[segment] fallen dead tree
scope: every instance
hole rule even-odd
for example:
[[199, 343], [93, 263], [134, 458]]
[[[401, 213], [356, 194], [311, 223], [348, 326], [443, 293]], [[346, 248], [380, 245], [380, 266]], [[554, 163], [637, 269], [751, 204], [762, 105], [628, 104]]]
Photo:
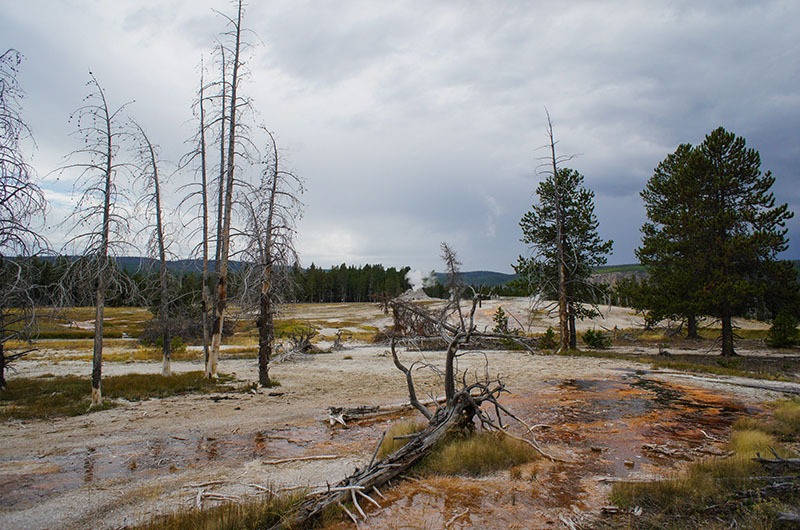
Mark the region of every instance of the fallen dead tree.
[[762, 458], [760, 454], [757, 453], [757, 457], [752, 459], [754, 461], [760, 464], [771, 473], [800, 472], [800, 458], [794, 458], [786, 459], [781, 457], [773, 450], [774, 459], [770, 459]]
[[455, 395], [451, 406], [440, 407], [427, 427], [395, 453], [378, 462], [371, 462], [364, 470], [358, 470], [347, 478], [332, 486], [326, 491], [313, 496], [303, 503], [286, 519], [272, 528], [276, 529], [296, 527], [320, 515], [329, 507], [349, 501], [353, 501], [354, 506], [358, 506], [358, 496], [368, 496], [389, 481], [396, 478], [422, 459], [432, 449], [435, 444], [450, 432], [461, 425], [466, 417], [474, 416], [474, 407], [486, 400], [479, 397], [473, 397], [467, 389]]
[[[498, 338], [514, 341], [518, 336], [476, 331], [473, 317], [481, 299], [477, 294], [473, 299], [468, 317], [452, 304], [435, 314], [409, 301], [394, 299], [389, 302], [395, 322], [391, 338], [391, 353], [394, 364], [405, 376], [411, 405], [428, 420], [428, 425], [394, 453], [376, 462], [380, 444], [376, 449], [369, 464], [324, 491], [315, 491], [290, 514], [272, 529], [303, 527], [330, 508], [338, 506], [357, 524], [359, 517], [366, 519], [366, 514], [359, 503], [365, 501], [381, 507], [371, 494], [382, 496], [378, 488], [407, 471], [429, 453], [434, 446], [454, 430], [471, 431], [478, 427], [499, 432], [528, 444], [547, 459], [558, 460], [541, 449], [531, 435], [532, 428], [500, 403], [499, 398], [506, 390], [502, 380], [488, 376], [488, 366], [484, 366], [483, 375], [458, 369], [458, 359], [467, 353], [461, 350], [475, 339]], [[418, 360], [407, 366], [401, 361], [397, 346], [400, 340], [414, 337], [421, 330], [427, 333], [436, 329], [447, 343], [443, 369], [423, 360]], [[444, 402], [435, 399], [424, 403], [418, 398], [414, 381], [415, 371], [426, 368], [440, 376], [444, 387]], [[509, 432], [503, 424], [503, 415], [519, 422], [527, 428], [525, 436], [517, 436]], [[346, 411], [357, 416], [377, 413], [374, 408]], [[329, 410], [331, 418], [344, 418], [345, 410], [333, 408]], [[455, 324], [448, 320], [448, 315], [459, 315]], [[343, 505], [347, 501], [352, 501], [353, 512]], [[486, 404], [493, 414], [481, 409]], [[530, 343], [522, 346], [532, 351]]]

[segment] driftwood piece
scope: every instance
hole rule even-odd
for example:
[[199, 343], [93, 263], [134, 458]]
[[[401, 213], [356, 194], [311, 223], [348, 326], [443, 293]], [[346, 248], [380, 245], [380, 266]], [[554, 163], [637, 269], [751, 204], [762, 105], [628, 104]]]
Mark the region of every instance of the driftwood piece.
[[679, 372], [663, 370], [655, 370], [648, 373], [659, 375], [668, 375], [692, 380], [696, 380], [727, 385], [744, 387], [800, 396], [800, 384], [776, 381], [771, 383], [759, 383], [755, 382], [730, 379], [724, 379], [716, 377], [708, 377], [691, 374], [687, 374], [683, 372]]

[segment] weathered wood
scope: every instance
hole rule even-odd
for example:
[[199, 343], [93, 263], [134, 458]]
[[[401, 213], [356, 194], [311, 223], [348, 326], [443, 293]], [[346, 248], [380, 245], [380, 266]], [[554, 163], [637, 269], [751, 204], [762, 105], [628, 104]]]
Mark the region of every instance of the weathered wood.
[[274, 465], [302, 461], [320, 460], [337, 459], [341, 457], [337, 455], [316, 455], [314, 456], [297, 457], [291, 458], [278, 459], [266, 461], [262, 463], [269, 465]]
[[762, 458], [758, 452], [756, 457], [751, 460], [760, 464], [772, 473], [778, 473], [788, 471], [800, 471], [800, 458], [785, 459], [780, 457], [772, 451], [776, 459], [770, 459]]

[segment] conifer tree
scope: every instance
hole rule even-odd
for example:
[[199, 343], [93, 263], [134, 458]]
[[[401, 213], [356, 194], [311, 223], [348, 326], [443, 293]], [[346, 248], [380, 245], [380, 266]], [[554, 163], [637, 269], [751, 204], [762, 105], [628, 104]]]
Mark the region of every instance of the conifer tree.
[[[562, 168], [557, 171], [557, 179], [550, 175], [536, 188], [539, 201], [523, 217], [520, 223], [523, 233], [522, 241], [532, 247], [532, 257], [520, 256], [517, 264], [513, 266], [516, 272], [524, 277], [540, 293], [549, 297], [558, 297], [560, 286], [558, 239], [561, 235], [566, 306], [568, 322], [567, 337], [562, 337], [562, 349], [566, 345], [574, 349], [576, 345], [575, 319], [593, 315], [593, 308], [582, 305], [595, 299], [594, 291], [597, 287], [587, 282], [593, 268], [606, 263], [606, 256], [612, 249], [613, 241], [603, 241], [597, 233], [599, 224], [594, 213], [594, 192], [583, 186], [584, 177], [576, 171], [568, 168]], [[561, 221], [560, 231], [557, 220]]]
[[651, 302], [657, 310], [667, 313], [674, 311], [710, 315], [721, 319], [722, 356], [735, 355], [732, 317], [755, 307], [768, 296], [787, 301], [797, 299], [798, 285], [790, 262], [777, 260], [777, 255], [788, 248], [785, 222], [793, 216], [786, 204], [777, 206], [770, 190], [776, 179], [769, 172], [761, 173], [759, 152], [747, 147], [744, 139], [720, 127], [708, 134], [700, 146], [682, 145], [659, 165], [642, 193], [649, 221], [642, 227], [643, 239], [636, 255], [649, 269], [660, 295], [652, 297]]

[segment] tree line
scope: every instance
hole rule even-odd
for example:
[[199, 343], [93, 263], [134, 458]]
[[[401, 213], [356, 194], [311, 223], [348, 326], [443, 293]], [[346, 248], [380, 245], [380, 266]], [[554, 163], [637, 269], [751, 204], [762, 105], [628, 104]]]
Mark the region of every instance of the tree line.
[[[295, 262], [288, 271], [289, 291], [284, 295], [285, 301], [300, 303], [367, 302], [376, 301], [382, 296], [396, 297], [412, 287], [406, 276], [411, 268], [406, 266], [399, 269], [376, 264], [358, 266], [342, 264], [328, 269], [321, 268], [312, 263], [308, 268], [302, 268]], [[30, 287], [29, 295], [34, 304], [43, 307], [54, 306], [64, 295], [77, 306], [93, 306], [92, 294], [85, 287], [67, 280], [73, 258], [63, 256], [51, 257], [32, 256], [24, 259], [23, 272]], [[110, 307], [145, 306], [157, 313], [161, 298], [160, 289], [160, 269], [149, 265], [148, 260], [138, 260], [142, 265], [134, 268], [122, 260], [114, 260], [111, 266], [118, 280], [118, 289], [108, 296], [105, 304]], [[201, 305], [203, 276], [201, 271], [168, 269], [168, 276], [173, 308]], [[247, 297], [246, 289], [249, 272], [245, 263], [236, 262], [229, 272], [229, 297], [236, 302]], [[213, 271], [215, 265], [213, 261], [208, 264]], [[62, 289], [71, 289], [63, 294]]]

